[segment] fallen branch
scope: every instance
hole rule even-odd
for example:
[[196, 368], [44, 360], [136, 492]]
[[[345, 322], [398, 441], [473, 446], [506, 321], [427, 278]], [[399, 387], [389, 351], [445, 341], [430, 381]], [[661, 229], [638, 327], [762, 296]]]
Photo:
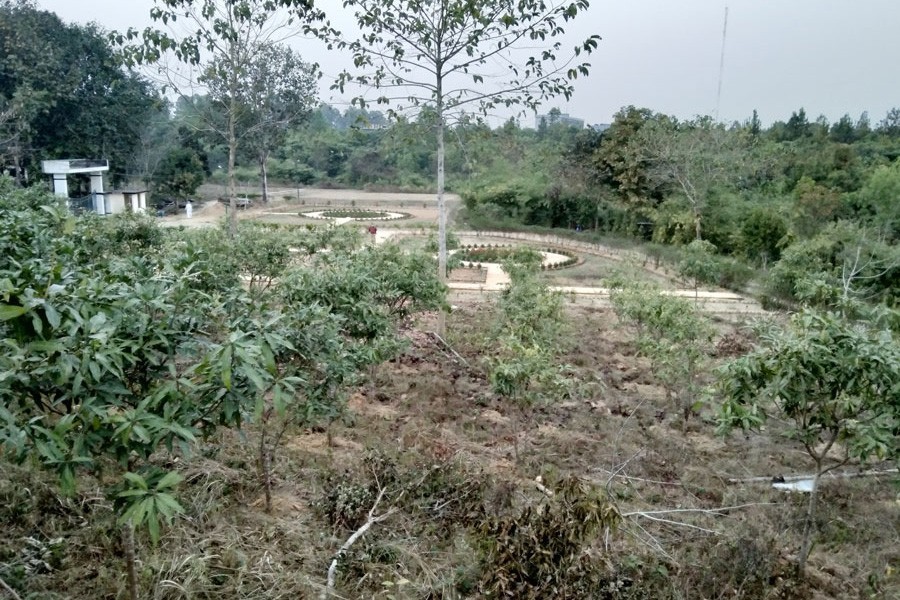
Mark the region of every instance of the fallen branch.
[[15, 600], [21, 600], [21, 597], [0, 577], [0, 587], [4, 590]]
[[433, 337], [443, 345], [443, 347], [453, 354], [465, 367], [469, 368], [470, 366], [468, 362], [444, 340], [441, 336], [434, 332], [430, 332]]
[[726, 512], [753, 506], [763, 506], [774, 505], [777, 503], [749, 503], [745, 504], [716, 508], [712, 509], [675, 509], [644, 511], [635, 511], [621, 514], [622, 518], [635, 517], [639, 517], [654, 521], [676, 526], [692, 529], [719, 536], [720, 532], [696, 525], [679, 521], [663, 518], [659, 515], [675, 514], [678, 513], [696, 513], [705, 514], [713, 516], [725, 516]]
[[768, 506], [775, 505], [778, 503], [749, 503], [738, 505], [729, 506], [710, 509], [690, 508], [680, 509], [671, 509], [647, 511], [636, 511], [622, 514], [622, 517], [636, 516], [659, 515], [679, 513], [703, 513], [718, 516], [724, 516], [725, 512], [756, 506]]
[[687, 523], [660, 518], [646, 513], [631, 513], [645, 518], [650, 520], [687, 528], [698, 530], [703, 532], [715, 535], [719, 535], [719, 532], [714, 530], [705, 528]]
[[344, 543], [335, 555], [328, 569], [326, 586], [319, 598], [322, 600], [326, 600], [333, 591], [335, 583], [337, 567], [339, 561], [353, 545], [357, 541], [375, 524], [386, 519], [396, 511], [396, 508], [391, 508], [385, 513], [375, 516], [374, 513], [383, 497], [385, 489], [380, 489], [375, 501], [368, 514], [367, 521], [354, 532]]
[[542, 478], [540, 475], [535, 478], [535, 484], [538, 490], [546, 496], [550, 498], [554, 498], [554, 492], [542, 484]]
[[615, 471], [611, 471], [607, 469], [600, 468], [596, 468], [593, 470], [600, 472], [610, 474], [612, 477], [624, 479], [628, 481], [634, 481], [656, 485], [673, 486], [683, 486], [682, 482], [678, 481], [666, 481], [654, 480], [631, 476], [626, 475], [619, 473], [620, 468]]
[[[768, 477], [764, 476], [743, 478], [731, 478], [727, 479], [727, 483], [758, 483], [789, 482], [807, 479], [811, 479], [816, 476], [811, 474], [809, 475], [804, 475]], [[900, 474], [900, 469], [896, 469], [877, 471], [845, 472], [838, 473], [832, 472], [822, 476], [822, 478], [846, 478], [869, 477], [875, 477]]]

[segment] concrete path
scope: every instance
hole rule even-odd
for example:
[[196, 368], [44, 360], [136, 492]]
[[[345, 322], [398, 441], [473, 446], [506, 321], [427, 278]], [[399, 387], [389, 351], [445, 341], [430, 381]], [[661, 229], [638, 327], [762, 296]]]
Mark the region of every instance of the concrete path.
[[[645, 255], [633, 250], [622, 249], [555, 236], [515, 232], [473, 231], [455, 232], [464, 244], [482, 243], [486, 240], [497, 240], [503, 243], [524, 242], [545, 247], [558, 247], [570, 249], [577, 253], [594, 255], [617, 261], [630, 261], [655, 274], [668, 277], [661, 269], [654, 268]], [[698, 305], [706, 311], [722, 315], [760, 315], [768, 313], [755, 300], [733, 292], [682, 289], [663, 292], [676, 296], [695, 299]], [[510, 279], [499, 264], [481, 263], [487, 272], [484, 283], [450, 282], [448, 286], [453, 294], [470, 298], [499, 292], [508, 286]], [[568, 301], [575, 304], [604, 307], [610, 306], [608, 289], [600, 287], [580, 286], [556, 286], [552, 288], [564, 293]], [[160, 219], [160, 225], [166, 226], [208, 227], [217, 224], [223, 215], [219, 203], [209, 203], [207, 210], [195, 211], [192, 220], [181, 215]], [[379, 244], [397, 238], [431, 235], [433, 231], [421, 229], [398, 229], [386, 227], [379, 227], [374, 240]], [[560, 262], [568, 259], [566, 255], [544, 252], [546, 261]], [[346, 223], [353, 220], [340, 219]]]

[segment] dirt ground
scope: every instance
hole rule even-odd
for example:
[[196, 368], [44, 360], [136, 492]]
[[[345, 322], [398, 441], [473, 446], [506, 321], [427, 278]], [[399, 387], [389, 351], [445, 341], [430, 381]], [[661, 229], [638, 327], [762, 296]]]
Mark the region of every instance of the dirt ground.
[[[477, 515], [509, 515], [554, 502], [540, 488], [551, 489], [572, 474], [604, 491], [622, 516], [621, 524], [590, 542], [586, 551], [600, 563], [610, 592], [600, 598], [642, 599], [737, 598], [796, 599], [897, 598], [900, 591], [900, 508], [891, 479], [827, 479], [823, 485], [817, 538], [805, 583], [792, 576], [806, 496], [773, 490], [766, 478], [807, 473], [812, 465], [796, 443], [781, 438], [777, 422], [763, 432], [722, 437], [716, 434], [714, 397], [685, 426], [646, 360], [636, 355], [631, 333], [607, 310], [570, 306], [560, 362], [570, 365], [571, 391], [523, 411], [492, 393], [484, 363], [492, 355], [487, 339], [495, 318], [489, 302], [460, 300], [449, 318], [445, 344], [430, 334], [436, 315], [424, 315], [404, 330], [408, 348], [350, 394], [345, 415], [327, 427], [290, 432], [274, 462], [275, 488], [272, 514], [265, 514], [253, 456], [256, 430], [218, 435], [205, 442], [199, 454], [183, 458], [185, 515], [167, 528], [158, 547], [141, 538], [142, 585], [158, 598], [311, 598], [319, 595], [331, 557], [372, 510], [387, 517], [375, 524], [341, 562], [337, 588], [340, 598], [476, 598], [479, 558]], [[23, 539], [37, 529], [62, 536], [67, 551], [30, 575], [32, 589], [67, 590], [65, 596], [37, 594], [34, 598], [120, 598], [123, 584], [115, 525], [101, 532], [80, 525], [110, 512], [106, 500], [89, 490], [71, 501], [60, 501], [31, 472], [24, 471], [0, 478], [5, 523], [17, 523], [0, 542], [0, 556], [30, 551]], [[709, 354], [714, 363], [746, 348], [745, 329], [720, 323], [720, 338]], [[9, 515], [28, 507], [44, 506], [40, 524]], [[373, 509], [375, 484], [391, 491]], [[763, 482], [735, 483], [731, 480], [759, 476]]]
[[[178, 495], [186, 513], [165, 527], [159, 544], [138, 535], [140, 585], [153, 600], [319, 598], [329, 565], [343, 543], [372, 515], [379, 518], [340, 561], [335, 598], [456, 600], [481, 597], [478, 587], [496, 565], [482, 562], [497, 518], [520, 519], [562, 501], [551, 492], [573, 475], [606, 497], [622, 519], [588, 540], [572, 567], [575, 578], [599, 577], [601, 585], [590, 595], [547, 593], [546, 598], [623, 600], [756, 599], [787, 600], [900, 599], [900, 511], [895, 478], [828, 478], [823, 483], [815, 544], [804, 581], [793, 574], [807, 496], [772, 489], [770, 478], [809, 473], [812, 466], [799, 444], [783, 437], [784, 425], [772, 421], [763, 432], [718, 436], [715, 395], [701, 395], [697, 414], [685, 424], [650, 364], [637, 354], [632, 332], [606, 307], [569, 305], [558, 361], [569, 369], [567, 389], [525, 410], [495, 394], [489, 382], [490, 335], [496, 321], [492, 296], [455, 293], [444, 339], [432, 335], [436, 314], [422, 315], [403, 329], [407, 349], [348, 393], [346, 410], [331, 423], [288, 432], [274, 460], [273, 512], [265, 514], [255, 452], [260, 432], [253, 428], [211, 435], [194, 454], [159, 457], [161, 461], [177, 460], [186, 478]], [[26, 581], [31, 598], [123, 598], [125, 589], [119, 526], [99, 485], [62, 499], [44, 476], [24, 467], [0, 474], [0, 561], [21, 566], [2, 574], [7, 583]], [[716, 364], [750, 347], [745, 320], [716, 322], [719, 336], [708, 352], [707, 382]], [[363, 209], [388, 201], [363, 192], [300, 191], [310, 203], [354, 202]], [[167, 225], [203, 226], [225, 217], [224, 205], [212, 202], [197, 208], [191, 221], [180, 215], [161, 219]], [[427, 198], [416, 196], [395, 207], [423, 221], [437, 217]], [[262, 218], [267, 211], [299, 211], [295, 200], [276, 200], [269, 206], [241, 211], [244, 218]], [[580, 285], [603, 273], [607, 264], [593, 261], [568, 277]], [[480, 273], [457, 270], [454, 277], [478, 281]]]
[[[265, 204], [256, 198], [248, 209], [238, 209], [239, 219], [258, 219], [288, 223], [314, 223], [322, 221], [300, 217], [298, 213], [331, 208], [362, 208], [395, 210], [408, 214], [409, 218], [390, 222], [389, 226], [405, 228], [409, 227], [436, 226], [438, 213], [435, 194], [372, 192], [357, 190], [301, 188], [271, 188], [270, 193], [270, 202]], [[192, 218], [188, 219], [184, 211], [159, 219], [163, 226], [178, 226], [199, 227], [217, 223], [227, 216], [227, 205], [214, 199], [222, 192], [221, 186], [206, 186], [201, 189], [201, 196], [207, 199], [194, 207]], [[456, 194], [446, 194], [446, 201], [452, 213], [460, 200]], [[241, 188], [238, 194], [258, 194], [259, 190], [255, 188]]]

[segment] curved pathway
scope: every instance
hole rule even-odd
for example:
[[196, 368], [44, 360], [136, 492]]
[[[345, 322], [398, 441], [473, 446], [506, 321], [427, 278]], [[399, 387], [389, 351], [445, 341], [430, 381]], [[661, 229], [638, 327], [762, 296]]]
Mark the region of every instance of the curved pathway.
[[[631, 261], [643, 264], [645, 270], [670, 279], [669, 275], [652, 265], [646, 255], [635, 251], [614, 248], [600, 244], [582, 242], [556, 236], [514, 232], [472, 231], [457, 231], [457, 235], [462, 243], [472, 243], [485, 239], [499, 239], [532, 243], [544, 246], [567, 248], [582, 254], [588, 254], [618, 261]], [[734, 292], [681, 289], [666, 291], [662, 293], [695, 300], [701, 308], [715, 314], [760, 315], [767, 313], [756, 300]], [[469, 296], [502, 291], [508, 284], [510, 279], [499, 264], [483, 263], [486, 273], [485, 283], [449, 282], [448, 287], [458, 295]], [[609, 288], [585, 286], [553, 286], [552, 288], [564, 293], [569, 301], [578, 304], [597, 306], [609, 306]], [[419, 230], [380, 229], [376, 235], [376, 244], [392, 238], [425, 235]]]
[[[640, 252], [574, 240], [557, 236], [517, 232], [479, 231], [455, 231], [456, 235], [465, 243], [475, 243], [487, 239], [510, 241], [570, 249], [580, 254], [587, 254], [617, 261], [627, 261], [641, 264], [643, 269], [659, 276], [671, 279], [669, 275], [654, 266], [652, 260]], [[742, 315], [765, 314], [765, 310], [754, 300], [736, 293], [723, 291], [700, 291], [682, 289], [665, 292], [679, 297], [694, 298], [703, 309], [721, 315]], [[509, 284], [509, 278], [499, 264], [484, 263], [487, 272], [484, 283], [450, 282], [448, 286], [454, 294], [463, 297], [477, 296], [495, 293], [504, 289]], [[208, 227], [216, 225], [222, 217], [222, 208], [216, 203], [208, 203], [202, 210], [195, 210], [192, 220], [181, 215], [159, 219], [162, 226]], [[578, 304], [597, 306], [609, 306], [609, 290], [601, 287], [579, 286], [556, 286], [555, 289], [564, 293], [569, 301]], [[379, 227], [375, 239], [376, 243], [382, 243], [393, 238], [424, 236], [431, 234], [432, 230], [416, 229], [398, 229], [387, 227]]]

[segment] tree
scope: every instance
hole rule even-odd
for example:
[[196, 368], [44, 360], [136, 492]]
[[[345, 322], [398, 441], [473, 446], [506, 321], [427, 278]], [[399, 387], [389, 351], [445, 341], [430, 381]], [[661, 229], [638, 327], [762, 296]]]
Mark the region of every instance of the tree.
[[695, 302], [698, 302], [699, 289], [700, 283], [713, 283], [717, 281], [720, 271], [720, 267], [716, 257], [717, 247], [708, 241], [696, 239], [686, 246], [681, 259], [678, 264], [679, 275], [692, 280], [695, 291]]
[[833, 287], [844, 289], [844, 295], [873, 302], [881, 302], [890, 306], [900, 297], [897, 274], [900, 270], [900, 251], [896, 244], [890, 244], [860, 227], [842, 220], [825, 228], [811, 239], [798, 241], [784, 249], [781, 259], [770, 270], [767, 285], [769, 292], [782, 299], [797, 300], [804, 298], [804, 288], [813, 280], [820, 280]]
[[[290, 127], [298, 124], [309, 115], [315, 100], [316, 90], [317, 67], [303, 61], [298, 54], [288, 47], [280, 44], [262, 44], [252, 54], [252, 60], [247, 69], [247, 83], [239, 89], [239, 103], [246, 108], [242, 116], [240, 126], [241, 134], [256, 157], [261, 173], [263, 202], [268, 202], [268, 183], [267, 162], [272, 151], [283, 143]], [[213, 98], [217, 100], [217, 105], [221, 106], [229, 101], [231, 90], [227, 88], [228, 68], [217, 68], [214, 60], [206, 77]]]
[[193, 195], [206, 178], [206, 173], [201, 159], [194, 150], [183, 147], [174, 147], [166, 154], [154, 172], [152, 180], [155, 193], [161, 196], [184, 200]]
[[900, 137], [900, 108], [895, 107], [889, 110], [883, 120], [879, 124], [877, 130], [886, 136], [891, 137]]
[[744, 164], [738, 132], [730, 131], [706, 117], [680, 123], [669, 117], [660, 116], [645, 123], [631, 140], [631, 152], [640, 157], [646, 165], [649, 177], [659, 185], [673, 188], [687, 201], [693, 221], [695, 239], [701, 240], [703, 214], [711, 195], [721, 186], [729, 185], [739, 177]]
[[864, 212], [860, 217], [885, 234], [888, 240], [900, 240], [900, 183], [900, 159], [891, 164], [879, 166], [872, 173], [857, 194], [858, 202]]
[[649, 122], [660, 117], [649, 109], [629, 106], [621, 109], [615, 114], [612, 125], [603, 133], [599, 147], [593, 156], [597, 171], [607, 176], [616, 186], [620, 194], [627, 203], [639, 209], [652, 207], [659, 201], [660, 197], [655, 183], [649, 179], [647, 157], [634, 151], [639, 131]]
[[788, 233], [785, 219], [772, 209], [760, 207], [754, 207], [748, 214], [741, 225], [737, 244], [739, 249], [747, 259], [761, 265], [765, 269], [770, 262], [775, 262], [780, 258], [782, 245]]
[[121, 181], [145, 125], [163, 104], [147, 82], [131, 71], [125, 70], [103, 34], [94, 26], [66, 25], [53, 13], [37, 10], [32, 3], [4, 0], [0, 5], [0, 53], [4, 58], [0, 67], [0, 154], [16, 166], [19, 179], [26, 168], [37, 172], [40, 159], [65, 157], [108, 158], [113, 166], [111, 174], [114, 181]]
[[793, 112], [791, 116], [785, 125], [782, 132], [780, 141], [795, 141], [811, 135], [812, 131], [812, 127], [809, 122], [804, 108], [801, 108], [797, 111]]
[[[197, 85], [209, 87], [215, 110], [202, 115], [203, 127], [218, 137], [228, 146], [228, 169], [230, 208], [230, 235], [237, 234], [235, 179], [234, 173], [242, 125], [253, 111], [244, 101], [243, 93], [251, 79], [257, 53], [274, 41], [279, 32], [296, 20], [308, 23], [323, 19], [325, 13], [314, 8], [311, 0], [156, 0], [150, 14], [153, 20], [172, 27], [167, 31], [151, 28], [138, 32], [132, 29], [117, 37], [130, 64], [157, 64], [166, 78], [167, 84], [184, 97], [192, 96]], [[186, 75], [159, 62], [170, 53], [179, 61], [192, 67], [200, 67], [200, 77], [194, 77], [192, 70]], [[174, 29], [176, 23], [190, 24], [181, 30]]]
[[[588, 73], [589, 63], [577, 61], [597, 48], [599, 36], [592, 36], [570, 51], [564, 51], [560, 39], [564, 32], [564, 25], [589, 7], [589, 0], [498, 2], [482, 3], [469, 0], [402, 0], [386, 2], [382, 0], [346, 0], [344, 4], [352, 9], [363, 36], [350, 41], [333, 33], [327, 34], [335, 45], [351, 51], [355, 66], [368, 72], [342, 73], [335, 85], [341, 91], [350, 83], [382, 90], [378, 103], [400, 102], [405, 107], [416, 108], [427, 106], [434, 112], [437, 144], [436, 186], [437, 190], [439, 251], [438, 268], [441, 280], [445, 280], [447, 267], [445, 185], [445, 127], [449, 116], [468, 105], [483, 113], [500, 106], [534, 109], [544, 100], [559, 95], [569, 98], [574, 91], [573, 80]], [[542, 48], [539, 54], [529, 55], [538, 39]], [[363, 107], [366, 100], [361, 96], [354, 101]]]
[[771, 323], [760, 330], [760, 345], [752, 352], [725, 365], [720, 371], [719, 388], [723, 398], [719, 421], [723, 433], [733, 429], [759, 429], [772, 417], [790, 424], [785, 434], [800, 445], [813, 461], [815, 469], [797, 565], [800, 571], [804, 570], [812, 545], [820, 478], [829, 471], [854, 460], [861, 464], [872, 460], [900, 457], [897, 433], [900, 426], [900, 345], [891, 332], [866, 322], [855, 322], [838, 313], [807, 310], [795, 314], [785, 329]]
[[856, 130], [853, 122], [849, 114], [844, 114], [836, 123], [832, 124], [829, 133], [831, 140], [840, 143], [853, 143], [856, 139]]

